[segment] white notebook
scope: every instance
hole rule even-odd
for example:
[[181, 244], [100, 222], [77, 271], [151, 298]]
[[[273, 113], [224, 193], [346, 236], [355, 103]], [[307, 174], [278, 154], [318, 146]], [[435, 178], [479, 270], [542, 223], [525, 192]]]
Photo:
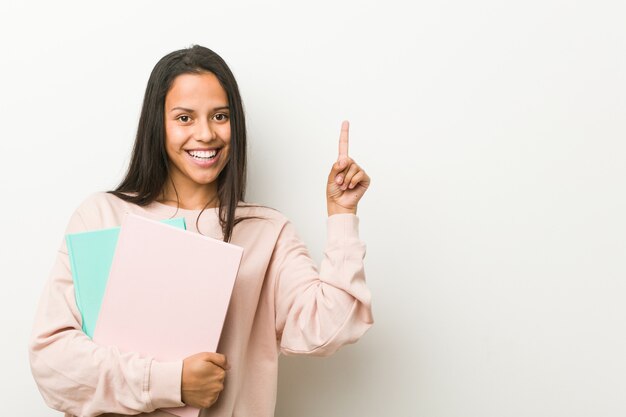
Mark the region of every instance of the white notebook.
[[[108, 281], [94, 334], [93, 340], [100, 345], [116, 346], [122, 351], [132, 351], [164, 361], [179, 360], [199, 352], [215, 352], [218, 344], [243, 252], [242, 248], [231, 244], [128, 213], [122, 224]], [[165, 410], [183, 417], [198, 416], [198, 409], [186, 407]]]

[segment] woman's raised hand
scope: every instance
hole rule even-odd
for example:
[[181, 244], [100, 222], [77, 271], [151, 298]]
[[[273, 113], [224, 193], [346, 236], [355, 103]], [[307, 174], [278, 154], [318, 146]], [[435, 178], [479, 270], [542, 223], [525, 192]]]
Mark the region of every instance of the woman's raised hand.
[[328, 215], [343, 213], [349, 213], [356, 214], [358, 203], [370, 185], [370, 178], [360, 166], [352, 159], [348, 156], [349, 136], [349, 122], [345, 120], [342, 124], [339, 142], [339, 155], [337, 161], [333, 165], [328, 177], [327, 190], [327, 203]]
[[214, 404], [224, 387], [225, 372], [229, 368], [224, 355], [216, 353], [207, 352], [203, 352], [188, 357], [183, 360], [181, 391], [182, 401], [187, 405], [198, 408], [206, 408]]

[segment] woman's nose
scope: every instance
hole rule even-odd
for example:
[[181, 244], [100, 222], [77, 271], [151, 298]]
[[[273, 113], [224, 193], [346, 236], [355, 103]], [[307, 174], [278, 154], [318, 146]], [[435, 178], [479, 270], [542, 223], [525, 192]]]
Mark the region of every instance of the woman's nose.
[[207, 142], [211, 140], [215, 137], [214, 132], [209, 121], [204, 120], [197, 122], [197, 128], [195, 134], [195, 140]]

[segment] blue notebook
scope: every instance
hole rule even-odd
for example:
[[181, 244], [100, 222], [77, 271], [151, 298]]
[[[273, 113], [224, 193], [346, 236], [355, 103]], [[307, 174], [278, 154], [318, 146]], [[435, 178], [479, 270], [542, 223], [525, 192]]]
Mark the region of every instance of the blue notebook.
[[[76, 302], [82, 317], [82, 328], [85, 334], [92, 338], [100, 310], [110, 271], [120, 231], [120, 227], [70, 234], [66, 236], [70, 264], [75, 290]], [[181, 229], [186, 229], [186, 224], [184, 218], [162, 220], [165, 223]]]

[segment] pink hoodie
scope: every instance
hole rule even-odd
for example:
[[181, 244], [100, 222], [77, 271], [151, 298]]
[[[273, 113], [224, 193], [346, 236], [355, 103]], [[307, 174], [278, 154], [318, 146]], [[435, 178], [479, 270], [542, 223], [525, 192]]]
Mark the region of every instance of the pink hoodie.
[[[242, 222], [235, 227], [231, 242], [244, 248], [244, 255], [234, 289], [218, 351], [226, 356], [231, 368], [227, 373], [224, 390], [215, 405], [201, 411], [200, 416], [252, 416], [269, 417], [274, 415], [279, 353], [325, 356], [331, 354], [343, 345], [355, 342], [373, 323], [369, 291], [365, 283], [363, 264], [365, 245], [358, 238], [358, 218], [350, 214], [332, 215], [327, 220], [327, 245], [319, 272], [291, 223], [280, 213], [271, 208], [243, 206], [237, 209], [237, 215], [263, 217]], [[39, 303], [30, 344], [30, 358], [32, 373], [47, 404], [69, 416], [132, 415], [171, 416], [158, 408], [181, 406], [181, 381], [182, 361], [162, 362], [131, 352], [121, 352], [116, 348], [99, 346], [83, 333], [80, 313], [77, 309], [66, 247], [64, 239]], [[66, 233], [70, 233], [118, 226], [127, 212], [158, 220], [173, 217], [185, 217], [188, 229], [197, 233], [196, 222], [200, 210], [179, 209], [155, 202], [145, 207], [139, 207], [106, 193], [96, 193], [82, 203], [70, 219]], [[222, 239], [216, 209], [206, 209], [197, 223], [202, 234]]]

